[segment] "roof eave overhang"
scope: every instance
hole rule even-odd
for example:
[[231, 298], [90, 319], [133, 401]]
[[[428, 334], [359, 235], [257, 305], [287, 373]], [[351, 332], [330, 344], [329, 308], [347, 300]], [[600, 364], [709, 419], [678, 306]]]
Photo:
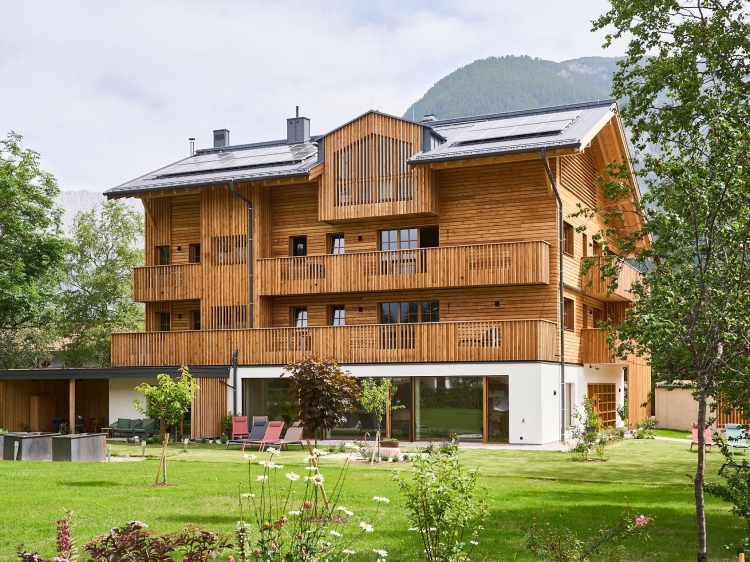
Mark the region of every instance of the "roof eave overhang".
[[[74, 368], [64, 369], [60, 368], [0, 370], [0, 381], [7, 380], [34, 380], [105, 379], [154, 378], [159, 374], [167, 374], [173, 377], [180, 376], [179, 366], [164, 366], [162, 367], [120, 367], [98, 368]], [[197, 378], [229, 378], [229, 365], [224, 366], [197, 366], [189, 367], [191, 374]]]

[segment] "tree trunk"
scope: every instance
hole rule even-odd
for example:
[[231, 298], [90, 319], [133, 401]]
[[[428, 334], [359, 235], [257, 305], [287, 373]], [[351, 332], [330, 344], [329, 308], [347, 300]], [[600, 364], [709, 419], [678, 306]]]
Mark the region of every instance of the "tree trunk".
[[705, 463], [706, 446], [705, 439], [705, 434], [707, 403], [707, 394], [706, 390], [707, 382], [705, 374], [701, 374], [700, 380], [698, 418], [698, 464], [694, 481], [694, 485], [696, 506], [697, 530], [698, 537], [697, 544], [697, 562], [707, 562], [707, 550], [705, 518], [704, 487]]

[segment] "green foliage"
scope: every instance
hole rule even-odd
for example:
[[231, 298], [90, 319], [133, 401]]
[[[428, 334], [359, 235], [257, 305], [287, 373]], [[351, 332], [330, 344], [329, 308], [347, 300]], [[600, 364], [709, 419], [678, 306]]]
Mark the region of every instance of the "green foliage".
[[356, 378], [341, 369], [335, 359], [318, 360], [314, 357], [309, 356], [286, 366], [284, 370], [289, 376], [291, 393], [298, 397], [298, 418], [306, 429], [316, 434], [319, 429], [331, 429], [346, 422], [346, 414], [356, 410], [356, 402], [360, 396], [360, 388]]
[[478, 404], [481, 404], [483, 393], [480, 378], [478, 384], [469, 377], [465, 377], [453, 385], [449, 388], [432, 388], [425, 386], [419, 387], [419, 403], [422, 408], [476, 408]]
[[72, 244], [66, 260], [66, 279], [61, 298], [60, 333], [66, 342], [62, 350], [62, 358], [67, 366], [82, 364], [104, 366], [110, 366], [110, 337], [113, 332], [130, 332], [143, 330], [143, 305], [132, 301], [132, 268], [143, 265], [143, 250], [136, 248], [136, 243], [143, 235], [143, 219], [123, 202], [115, 200], [104, 203], [90, 211], [80, 213], [75, 217], [72, 229]]
[[[649, 191], [641, 200], [631, 181], [627, 164], [610, 163], [603, 187], [612, 205], [580, 211], [581, 217], [600, 213], [606, 229], [594, 237], [612, 257], [602, 265], [602, 275], [612, 288], [623, 259], [632, 257], [645, 275], [630, 288], [636, 299], [622, 323], [614, 326], [609, 341], [621, 358], [633, 353], [650, 358], [654, 379], [664, 382], [688, 381], [698, 402], [698, 426], [705, 426], [709, 397], [750, 414], [750, 293], [750, 137], [746, 131], [750, 115], [750, 26], [745, 3], [740, 0], [703, 0], [699, 3], [671, 0], [610, 0], [611, 8], [594, 23], [594, 30], [609, 29], [605, 45], [623, 37], [628, 39], [627, 53], [613, 79], [614, 96], [627, 100], [620, 113], [642, 159], [641, 177]], [[703, 432], [699, 432], [699, 449], [694, 483], [698, 526], [698, 561], [707, 560], [703, 491], [705, 450]], [[647, 143], [657, 146], [658, 153], [646, 152]]]
[[626, 397], [623, 402], [622, 406], [616, 406], [616, 411], [618, 416], [627, 427], [629, 411], [628, 406], [628, 401]]
[[394, 477], [406, 499], [406, 507], [414, 530], [419, 532], [428, 562], [458, 562], [470, 560], [471, 552], [478, 543], [478, 539], [487, 510], [485, 494], [479, 499], [476, 487], [478, 472], [475, 468], [467, 471], [461, 466], [455, 447], [436, 448], [428, 454], [418, 451], [413, 463], [413, 478], [405, 479], [401, 473], [395, 473]]
[[581, 419], [578, 418], [578, 411], [575, 415], [577, 419], [582, 422], [585, 427], [589, 428], [593, 428], [597, 431], [601, 429], [602, 425], [601, 419], [598, 413], [595, 409], [593, 401], [588, 396], [584, 396], [582, 404], [585, 412], [585, 418]]
[[231, 432], [232, 428], [232, 420], [234, 413], [230, 411], [225, 415], [221, 419], [222, 427], [227, 433]]
[[655, 439], [656, 434], [654, 430], [658, 425], [658, 420], [651, 418], [640, 420], [637, 423], [637, 429], [633, 433], [633, 438], [638, 439]]
[[706, 483], [705, 488], [708, 493], [728, 503], [733, 504], [731, 512], [745, 520], [746, 528], [746, 537], [737, 544], [727, 545], [727, 548], [736, 552], [750, 553], [750, 466], [746, 460], [737, 463], [732, 453], [725, 443], [721, 443], [721, 451], [724, 457], [725, 465], [719, 473], [725, 483]]
[[547, 523], [541, 526], [534, 517], [532, 523], [525, 527], [527, 548], [536, 555], [538, 559], [548, 562], [585, 562], [592, 559], [593, 555], [604, 554], [609, 561], [622, 560], [622, 550], [617, 548], [622, 541], [628, 538], [648, 539], [646, 528], [653, 518], [649, 518], [642, 515], [634, 518], [627, 510], [618, 521], [609, 525], [603, 525], [595, 532], [590, 532], [586, 539], [582, 539], [562, 524], [562, 517], [558, 526], [554, 526]]
[[[199, 389], [187, 367], [180, 367], [181, 376], [175, 379], [166, 374], [157, 375], [157, 386], [152, 386], [146, 383], [140, 385], [135, 389], [144, 395], [145, 403], [137, 399], [134, 400], [134, 406], [138, 412], [150, 417], [155, 416], [165, 425], [174, 425], [180, 423], [193, 401], [195, 393]], [[164, 434], [163, 427], [161, 433]]]
[[616, 69], [616, 58], [587, 57], [559, 63], [526, 56], [505, 56], [479, 59], [456, 70], [441, 79], [426, 92], [424, 96], [404, 112], [404, 118], [420, 120], [425, 114], [434, 113], [441, 119], [517, 110], [608, 98], [611, 94], [612, 75]]
[[392, 406], [392, 398], [399, 388], [393, 386], [391, 378], [386, 378], [374, 379], [371, 378], [362, 380], [361, 385], [361, 396], [359, 401], [365, 411], [374, 413], [380, 428], [382, 420], [389, 408], [394, 409], [404, 409], [403, 405]]
[[0, 369], [36, 367], [40, 360], [48, 358], [48, 350], [55, 336], [48, 329], [55, 313], [55, 303], [67, 245], [61, 230], [61, 211], [54, 200], [59, 191], [54, 176], [41, 170], [39, 153], [21, 147], [22, 136], [10, 132], [5, 140], [0, 140]]

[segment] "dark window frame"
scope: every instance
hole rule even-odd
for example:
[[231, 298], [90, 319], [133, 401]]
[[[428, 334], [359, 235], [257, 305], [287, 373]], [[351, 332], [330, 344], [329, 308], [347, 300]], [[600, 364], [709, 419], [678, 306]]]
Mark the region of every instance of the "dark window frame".
[[346, 326], [346, 309], [345, 305], [330, 305], [328, 308], [328, 322], [330, 326]]
[[[291, 327], [298, 328], [304, 328], [308, 327], [308, 309], [307, 305], [302, 307], [291, 307]], [[297, 324], [299, 320], [302, 324]]]
[[160, 246], [155, 246], [155, 259], [156, 265], [163, 266], [171, 265], [171, 247], [168, 245], [164, 245]]
[[565, 222], [563, 224], [563, 252], [567, 255], [573, 257], [575, 256], [574, 248], [575, 236], [575, 227], [569, 223]]
[[201, 323], [200, 310], [190, 310], [190, 315], [191, 329], [198, 331], [201, 329]]
[[159, 312], [159, 331], [164, 332], [171, 331], [171, 312]]
[[575, 331], [575, 300], [570, 298], [565, 297], [563, 311], [564, 309], [563, 322], [563, 326], [566, 331]]
[[201, 243], [189, 244], [189, 263], [193, 263], [197, 264], [201, 263]]
[[[332, 255], [341, 255], [345, 253], [345, 233], [329, 233], [328, 236], [327, 245], [328, 253]], [[339, 247], [336, 243], [340, 239], [341, 243]]]
[[[295, 257], [304, 257], [308, 255], [307, 249], [308, 251], [307, 235], [302, 235], [298, 236], [290, 236], [290, 247], [289, 252], [290, 256]], [[303, 253], [298, 253], [298, 247], [301, 242], [303, 249]]]
[[[382, 302], [378, 304], [379, 320], [379, 324], [400, 324], [433, 323], [440, 322], [439, 317], [439, 301], [401, 301], [397, 302]], [[429, 312], [425, 315], [425, 305], [428, 305]], [[383, 321], [386, 317], [389, 321]]]

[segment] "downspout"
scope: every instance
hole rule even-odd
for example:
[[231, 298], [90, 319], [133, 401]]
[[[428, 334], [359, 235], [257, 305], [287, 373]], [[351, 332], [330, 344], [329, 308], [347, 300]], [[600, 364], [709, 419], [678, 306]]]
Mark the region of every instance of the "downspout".
[[546, 153], [546, 148], [541, 148], [541, 155], [544, 167], [557, 201], [558, 209], [558, 256], [559, 260], [558, 269], [560, 335], [560, 371], [561, 375], [560, 390], [561, 409], [560, 418], [560, 437], [561, 441], [565, 441], [565, 430], [566, 426], [565, 409], [565, 337], [564, 316], [564, 289], [563, 268], [564, 264], [563, 257], [564, 232], [563, 223], [564, 214], [562, 201], [555, 181], [549, 166]]
[[238, 373], [238, 350], [235, 350], [232, 355], [232, 363], [233, 375], [232, 379], [233, 397], [233, 412], [238, 416], [237, 401]]
[[235, 189], [234, 180], [229, 180], [229, 188], [232, 193], [246, 202], [248, 206], [248, 249], [247, 253], [248, 263], [248, 289], [249, 293], [248, 312], [248, 328], [253, 328], [254, 307], [253, 296], [254, 268], [253, 235], [253, 206], [252, 202], [241, 194]]

